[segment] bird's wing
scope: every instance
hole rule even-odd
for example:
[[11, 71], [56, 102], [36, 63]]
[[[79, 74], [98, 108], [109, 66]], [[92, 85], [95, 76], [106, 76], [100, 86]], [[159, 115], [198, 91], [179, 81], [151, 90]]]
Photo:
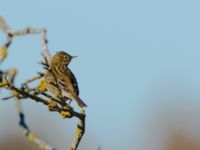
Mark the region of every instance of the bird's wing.
[[72, 100], [75, 100], [80, 107], [83, 108], [81, 107], [86, 107], [87, 105], [80, 99], [78, 95], [79, 93], [78, 84], [76, 79], [74, 75], [68, 67], [67, 69], [66, 69], [64, 74], [60, 74], [60, 76], [61, 77], [57, 78], [57, 82], [59, 86], [59, 89], [61, 89], [62, 93], [63, 96], [68, 98]]
[[77, 79], [76, 78], [72, 71], [68, 68], [67, 70], [69, 75], [71, 79], [72, 84], [75, 90], [77, 95], [79, 95], [79, 91]]
[[79, 94], [78, 84], [76, 79], [73, 73], [67, 68], [63, 73], [57, 75], [57, 83], [60, 90], [61, 88], [61, 92], [63, 90], [72, 94], [73, 96], [74, 94], [77, 95]]

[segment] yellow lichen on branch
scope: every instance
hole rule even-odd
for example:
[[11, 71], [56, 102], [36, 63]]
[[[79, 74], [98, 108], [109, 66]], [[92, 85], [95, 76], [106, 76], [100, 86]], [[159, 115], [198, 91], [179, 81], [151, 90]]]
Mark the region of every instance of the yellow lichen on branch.
[[83, 109], [81, 109], [80, 113], [81, 117], [79, 118], [79, 122], [76, 128], [74, 140], [70, 147], [70, 150], [76, 150], [84, 134], [85, 130], [85, 110]]
[[39, 84], [36, 88], [36, 90], [43, 92], [46, 91], [46, 85], [44, 80], [41, 80]]

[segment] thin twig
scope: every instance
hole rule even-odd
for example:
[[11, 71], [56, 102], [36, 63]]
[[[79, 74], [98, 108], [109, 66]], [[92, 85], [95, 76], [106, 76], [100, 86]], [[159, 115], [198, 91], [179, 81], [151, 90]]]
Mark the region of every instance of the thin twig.
[[43, 51], [43, 54], [47, 59], [48, 62], [50, 65], [51, 57], [48, 47], [48, 41], [46, 37], [46, 31], [47, 33], [46, 29], [42, 28], [30, 28], [30, 27], [20, 30], [16, 30], [12, 31], [5, 22], [3, 18], [0, 15], [0, 29], [6, 33], [7, 35], [7, 39], [5, 43], [4, 44], [5, 47], [8, 48], [12, 42], [14, 36], [22, 36], [30, 34], [41, 34], [41, 39], [42, 39], [41, 43]]
[[22, 129], [25, 136], [31, 141], [37, 144], [41, 149], [48, 150], [54, 150], [56, 149], [47, 144], [36, 136], [28, 127], [25, 121], [25, 115], [24, 115], [20, 100], [20, 98], [19, 100], [16, 96], [15, 98], [16, 106], [19, 117], [19, 125]]

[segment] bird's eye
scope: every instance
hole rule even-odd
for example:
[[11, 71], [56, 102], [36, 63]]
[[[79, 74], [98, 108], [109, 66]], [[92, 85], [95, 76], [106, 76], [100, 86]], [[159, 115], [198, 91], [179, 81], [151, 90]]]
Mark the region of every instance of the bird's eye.
[[64, 57], [66, 61], [67, 60], [70, 58], [67, 56]]

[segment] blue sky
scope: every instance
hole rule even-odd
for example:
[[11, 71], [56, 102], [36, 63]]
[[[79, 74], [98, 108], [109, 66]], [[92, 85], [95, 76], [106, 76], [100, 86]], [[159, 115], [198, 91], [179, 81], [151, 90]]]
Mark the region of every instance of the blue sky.
[[[147, 124], [150, 124], [162, 107], [170, 105], [178, 106], [184, 104], [191, 107], [200, 105], [198, 92], [200, 88], [200, 71], [199, 67], [200, 61], [200, 38], [199, 1], [174, 0], [162, 1], [154, 0], [150, 1], [144, 0], [140, 1], [128, 0], [103, 0], [99, 1], [85, 0], [75, 0], [71, 1], [67, 0], [51, 1], [44, 0], [26, 1], [25, 0], [17, 1], [6, 0], [1, 2], [1, 8], [0, 15], [4, 17], [7, 23], [13, 29], [21, 29], [27, 27], [43, 27], [47, 29], [47, 36], [51, 53], [53, 54], [58, 50], [63, 50], [79, 57], [70, 64], [70, 67], [77, 77], [82, 99], [88, 104], [87, 113], [87, 129], [85, 138], [81, 145], [88, 144], [92, 137], [94, 141], [93, 149], [101, 144], [103, 149], [107, 150], [116, 149], [127, 146], [135, 145], [135, 149], [139, 149], [141, 141], [144, 141], [146, 134], [151, 135], [150, 133], [144, 133], [149, 129]], [[40, 54], [42, 50], [40, 44], [40, 36], [16, 37], [10, 49], [10, 54], [7, 60], [2, 67], [7, 68], [18, 66], [19, 70], [17, 81], [18, 84], [22, 81], [32, 76], [37, 72], [42, 70], [38, 63], [41, 59]], [[54, 131], [57, 126], [59, 131], [68, 130], [63, 124], [68, 124], [72, 126], [70, 120], [66, 121], [61, 120], [57, 114], [49, 113], [41, 105], [26, 101], [24, 106], [29, 116], [34, 119], [27, 119], [33, 124], [37, 119], [42, 120], [44, 124], [54, 122]], [[14, 116], [14, 102], [1, 102], [0, 109], [0, 116], [4, 121], [4, 126], [9, 122], [8, 118], [13, 118], [14, 126], [9, 126], [7, 130], [14, 132], [20, 133], [18, 128], [10, 129], [16, 127], [17, 122], [16, 115]], [[57, 146], [61, 148], [65, 147], [64, 142], [56, 142]], [[188, 97], [183, 103], [178, 97]], [[3, 42], [5, 38], [1, 32], [0, 41]], [[46, 134], [40, 128], [41, 135]], [[0, 130], [0, 137], [5, 134]], [[8, 108], [10, 117], [7, 117]], [[53, 143], [51, 138], [47, 139]], [[39, 114], [42, 118], [37, 118]], [[194, 117], [194, 120], [200, 120]], [[194, 100], [192, 101], [190, 95]], [[67, 136], [62, 134], [63, 137]]]

